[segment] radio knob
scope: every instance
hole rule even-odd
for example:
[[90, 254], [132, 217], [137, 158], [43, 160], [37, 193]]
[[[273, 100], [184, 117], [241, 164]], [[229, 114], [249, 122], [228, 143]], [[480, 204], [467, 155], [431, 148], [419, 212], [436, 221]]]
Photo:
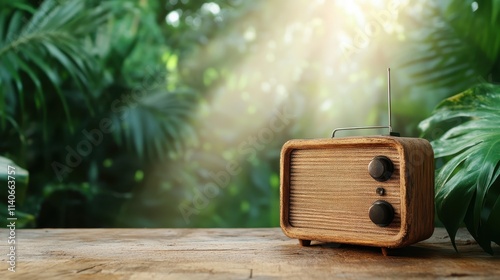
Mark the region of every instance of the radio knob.
[[382, 200], [377, 200], [379, 201], [374, 202], [370, 208], [369, 211], [369, 217], [372, 222], [377, 225], [381, 227], [384, 227], [390, 224], [394, 218], [394, 210], [391, 204], [387, 202]]
[[376, 180], [379, 181], [385, 181], [389, 179], [391, 177], [394, 170], [394, 166], [391, 160], [388, 158], [384, 156], [375, 156], [371, 161], [368, 166], [368, 170], [371, 177]]

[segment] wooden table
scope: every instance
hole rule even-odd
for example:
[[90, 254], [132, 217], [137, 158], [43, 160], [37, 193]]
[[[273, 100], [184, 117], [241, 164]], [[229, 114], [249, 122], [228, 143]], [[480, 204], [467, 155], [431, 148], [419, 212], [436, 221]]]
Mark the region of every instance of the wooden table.
[[73, 278], [96, 279], [241, 279], [258, 278], [263, 279], [276, 278], [299, 279], [354, 278], [367, 279], [376, 277], [383, 278], [435, 277], [442, 278], [483, 278], [500, 279], [500, 247], [495, 245], [495, 255], [491, 256], [483, 252], [465, 231], [459, 232], [457, 241], [460, 253], [454, 251], [444, 230], [437, 228], [432, 238], [413, 246], [392, 251], [392, 256], [383, 257], [379, 249], [344, 245], [312, 243], [312, 247], [299, 247], [297, 240], [286, 238], [278, 227], [258, 229], [34, 229], [16, 231], [16, 273], [8, 271], [8, 245], [5, 238], [9, 233], [3, 229], [0, 279], [56, 279]]

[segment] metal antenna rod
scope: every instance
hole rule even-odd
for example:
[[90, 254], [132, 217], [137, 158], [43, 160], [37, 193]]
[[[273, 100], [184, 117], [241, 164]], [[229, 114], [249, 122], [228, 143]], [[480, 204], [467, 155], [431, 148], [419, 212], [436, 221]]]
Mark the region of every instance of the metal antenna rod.
[[388, 80], [388, 100], [388, 121], [389, 131], [392, 132], [392, 128], [391, 111], [391, 81], [390, 72], [390, 68], [387, 68]]
[[390, 72], [390, 68], [387, 68], [388, 78], [388, 126], [374, 126], [354, 127], [338, 128], [333, 130], [332, 135], [331, 137], [334, 138], [335, 137], [335, 133], [339, 131], [351, 130], [368, 129], [373, 129], [388, 128], [389, 130], [389, 135], [392, 136], [399, 136], [399, 133], [395, 132], [394, 133], [392, 129], [391, 104], [391, 87]]

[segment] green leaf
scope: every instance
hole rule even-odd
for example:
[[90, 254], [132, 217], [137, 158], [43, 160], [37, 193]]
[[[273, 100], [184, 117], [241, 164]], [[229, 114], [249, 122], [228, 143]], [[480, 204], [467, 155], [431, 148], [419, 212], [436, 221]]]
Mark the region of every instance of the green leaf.
[[[94, 114], [92, 103], [93, 93], [90, 89], [94, 81], [99, 80], [94, 72], [96, 62], [89, 49], [83, 42], [91, 37], [103, 24], [107, 20], [110, 11], [109, 4], [105, 3], [94, 6], [86, 1], [70, 0], [66, 1], [46, 0], [36, 9], [27, 9], [26, 4], [15, 4], [9, 5], [12, 9], [2, 10], [0, 21], [0, 73], [2, 77], [2, 83], [6, 83], [8, 88], [14, 88], [9, 84], [15, 84], [17, 91], [7, 93], [18, 98], [21, 109], [21, 120], [26, 118], [27, 112], [24, 112], [24, 101], [34, 100], [37, 109], [41, 110], [45, 121], [47, 110], [45, 100], [49, 100], [48, 95], [56, 94], [60, 100], [59, 104], [63, 109], [68, 121], [70, 131], [74, 131], [74, 125], [69, 107], [68, 100], [64, 93], [63, 84], [70, 79], [80, 91], [81, 95], [90, 113]], [[30, 97], [25, 85], [31, 79], [37, 90], [35, 99]], [[41, 90], [41, 86], [47, 78], [54, 88]], [[24, 71], [28, 77], [20, 74]]]
[[[409, 24], [415, 24], [405, 28], [405, 35], [408, 39], [406, 50], [401, 56], [403, 70], [411, 77], [413, 87], [418, 90], [433, 91], [434, 95], [449, 96], [454, 93], [462, 91], [474, 84], [483, 81], [490, 81], [499, 78], [491, 76], [491, 69], [499, 59], [500, 49], [500, 36], [496, 36], [500, 28], [500, 22], [498, 18], [500, 11], [500, 1], [482, 0], [470, 0], [464, 1], [449, 0], [445, 1], [425, 1], [421, 3], [422, 12], [417, 15], [410, 10], [406, 16], [414, 20]], [[478, 5], [478, 9], [473, 11], [471, 6], [474, 1]]]
[[492, 253], [490, 242], [498, 242], [499, 223], [497, 218], [500, 210], [498, 203], [500, 192], [499, 188], [500, 162], [500, 117], [500, 86], [488, 84], [481, 84], [453, 97], [447, 99], [438, 105], [432, 116], [420, 123], [420, 127], [423, 131], [425, 136], [433, 135], [433, 129], [442, 129], [444, 123], [460, 117], [461, 121], [447, 127], [447, 131], [431, 141], [435, 154], [436, 159], [442, 158], [445, 162], [438, 172], [436, 179], [436, 205], [437, 215], [448, 231], [453, 245], [456, 232], [463, 221], [474, 238], [485, 251]]
[[22, 13], [20, 12], [15, 12], [11, 19], [11, 20], [8, 26], [8, 31], [7, 31], [5, 39], [8, 41], [10, 41], [14, 40], [19, 32], [22, 22]]
[[491, 19], [491, 23], [494, 24], [497, 20], [499, 18], [500, 12], [500, 1], [496, 0], [495, 0], [493, 1], [492, 2], [492, 11], [491, 9], [492, 14]]
[[26, 190], [28, 183], [28, 171], [22, 168], [17, 165], [11, 160], [7, 158], [0, 156], [0, 181], [4, 187], [6, 186], [8, 181], [14, 181], [15, 187], [16, 197], [16, 201], [23, 202], [25, 196]]
[[17, 179], [21, 179], [21, 183], [25, 184], [27, 183], [28, 173], [26, 170], [20, 167], [11, 160], [2, 156], [0, 156], [0, 180], [5, 181], [7, 181], [7, 179], [9, 175], [8, 168], [9, 166], [13, 167], [13, 169], [17, 177]]
[[189, 124], [192, 110], [197, 103], [197, 95], [192, 92], [180, 90], [175, 92], [166, 92], [158, 91], [147, 93], [142, 97], [136, 99], [132, 98], [132, 102], [123, 107], [121, 111], [111, 118], [120, 122], [120, 124], [114, 132], [115, 138], [122, 138], [136, 153], [139, 157], [144, 158], [147, 154], [150, 158], [163, 159], [182, 150], [189, 138], [194, 136]]
[[500, 223], [497, 221], [500, 221], [500, 197], [498, 197], [496, 202], [492, 208], [491, 209], [491, 214], [490, 214], [486, 224], [492, 239], [492, 241], [499, 245], [500, 245]]

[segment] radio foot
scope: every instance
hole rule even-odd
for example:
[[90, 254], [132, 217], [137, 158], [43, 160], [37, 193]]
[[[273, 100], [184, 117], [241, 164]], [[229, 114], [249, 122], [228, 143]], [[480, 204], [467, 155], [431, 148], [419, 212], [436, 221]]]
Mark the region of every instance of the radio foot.
[[302, 246], [310, 246], [311, 242], [311, 240], [307, 240], [299, 239], [299, 244]]
[[381, 247], [381, 251], [383, 256], [387, 256], [391, 254], [388, 253], [390, 253], [389, 248], [383, 247]]

